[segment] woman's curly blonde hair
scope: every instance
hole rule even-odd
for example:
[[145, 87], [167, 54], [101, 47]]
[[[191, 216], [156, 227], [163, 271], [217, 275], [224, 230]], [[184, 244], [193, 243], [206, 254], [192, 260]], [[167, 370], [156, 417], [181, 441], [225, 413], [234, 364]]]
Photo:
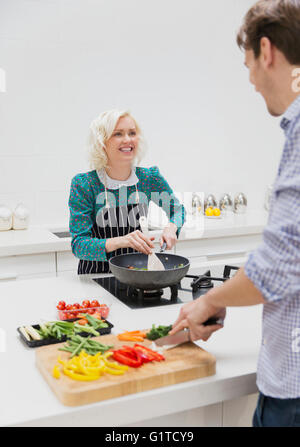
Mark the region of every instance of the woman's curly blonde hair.
[[105, 142], [111, 137], [119, 119], [128, 115], [134, 122], [136, 127], [137, 134], [139, 137], [139, 143], [137, 149], [137, 154], [134, 162], [138, 164], [142, 158], [146, 149], [145, 141], [140, 127], [129, 111], [122, 111], [115, 109], [101, 113], [97, 118], [93, 120], [90, 126], [90, 131], [88, 139], [89, 158], [90, 166], [93, 169], [99, 170], [109, 165], [105, 150]]

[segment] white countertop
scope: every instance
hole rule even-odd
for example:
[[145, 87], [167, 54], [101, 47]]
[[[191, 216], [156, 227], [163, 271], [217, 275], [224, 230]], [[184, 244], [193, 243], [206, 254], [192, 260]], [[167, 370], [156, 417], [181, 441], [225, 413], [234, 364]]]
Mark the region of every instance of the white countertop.
[[225, 327], [212, 336], [208, 342], [198, 342], [200, 346], [215, 355], [217, 362], [217, 371], [214, 376], [113, 399], [80, 407], [66, 407], [60, 403], [35, 366], [35, 353], [33, 348], [26, 347], [20, 339], [16, 329], [21, 325], [38, 323], [41, 318], [48, 320], [56, 318], [56, 303], [62, 299], [68, 302], [74, 302], [93, 297], [102, 302], [112, 305], [108, 319], [114, 324], [113, 333], [118, 333], [123, 330], [131, 330], [148, 327], [154, 324], [172, 324], [180, 311], [180, 304], [170, 305], [159, 308], [150, 308], [139, 310], [130, 310], [88, 277], [71, 275], [61, 277], [29, 280], [0, 284], [1, 308], [1, 334], [6, 333], [6, 350], [2, 353], [0, 339], [0, 426], [16, 425], [35, 426], [120, 426], [204, 406], [256, 392], [256, 367], [261, 335], [261, 306], [228, 309]]
[[[261, 233], [267, 221], [267, 212], [263, 210], [259, 211], [253, 211], [249, 210], [244, 214], [239, 215], [232, 213], [219, 219], [210, 219], [202, 215], [195, 218], [190, 215], [187, 216], [187, 220], [181, 232], [178, 243], [187, 240], [223, 237]], [[64, 231], [68, 231], [68, 224], [54, 228], [49, 228], [46, 226], [32, 226], [25, 230], [13, 230], [0, 232], [0, 257], [18, 255], [64, 251], [71, 251], [71, 238], [60, 238], [54, 235], [53, 232]], [[152, 235], [158, 238], [162, 230], [152, 231]]]

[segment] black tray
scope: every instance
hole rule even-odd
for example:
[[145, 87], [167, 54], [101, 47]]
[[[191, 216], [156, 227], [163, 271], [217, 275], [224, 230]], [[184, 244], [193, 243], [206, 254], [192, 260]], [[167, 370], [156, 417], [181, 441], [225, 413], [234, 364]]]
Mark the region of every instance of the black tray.
[[[28, 341], [25, 337], [20, 330], [20, 327], [16, 328], [25, 344], [29, 347], [33, 348], [52, 344], [55, 344], [67, 341], [67, 336], [65, 335], [62, 336], [61, 339], [53, 338], [44, 339], [40, 340], [32, 340]], [[109, 321], [105, 320], [105, 321], [108, 325], [108, 327], [98, 329], [99, 335], [103, 335], [110, 334], [113, 327], [113, 326]], [[87, 332], [80, 332], [75, 335], [79, 335], [83, 337], [87, 337], [89, 336], [94, 337], [96, 336], [92, 334], [88, 334]], [[40, 329], [40, 325], [30, 325], [35, 329]], [[79, 320], [79, 318], [74, 318], [76, 319], [69, 319], [68, 322], [73, 322]]]

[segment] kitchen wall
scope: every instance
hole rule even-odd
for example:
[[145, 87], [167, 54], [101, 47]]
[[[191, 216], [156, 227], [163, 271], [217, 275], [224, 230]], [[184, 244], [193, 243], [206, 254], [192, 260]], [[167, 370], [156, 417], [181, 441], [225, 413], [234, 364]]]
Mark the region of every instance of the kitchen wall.
[[278, 120], [269, 116], [263, 100], [249, 82], [247, 69], [243, 66], [244, 56], [235, 43], [235, 35], [244, 14], [254, 2], [247, 0], [185, 0], [108, 0], [0, 0], [0, 66], [6, 70], [7, 93], [0, 93], [0, 202], [13, 207], [22, 201], [30, 208], [32, 224], [59, 225], [68, 222], [67, 203], [71, 178], [77, 173], [88, 170], [86, 140], [90, 122], [102, 111], [113, 108], [129, 109], [140, 122], [148, 143], [148, 151], [142, 166], [158, 165], [176, 192], [200, 191], [217, 193], [245, 191], [249, 200], [249, 208], [262, 208], [266, 188], [274, 180], [284, 138]]

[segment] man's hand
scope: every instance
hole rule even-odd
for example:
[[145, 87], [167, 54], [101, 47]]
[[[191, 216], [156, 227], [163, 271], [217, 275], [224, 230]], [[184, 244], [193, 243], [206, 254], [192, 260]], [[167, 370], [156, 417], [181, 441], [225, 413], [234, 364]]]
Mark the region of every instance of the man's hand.
[[179, 331], [187, 327], [189, 328], [190, 332], [191, 341], [202, 340], [207, 341], [212, 334], [223, 327], [223, 324], [217, 324], [206, 326], [203, 325], [209, 318], [224, 319], [226, 315], [226, 308], [217, 308], [211, 305], [207, 296], [206, 295], [192, 302], [185, 304], [181, 309], [179, 316], [173, 325], [170, 335], [174, 334]]
[[203, 326], [203, 323], [212, 317], [224, 319], [226, 314], [226, 306], [247, 306], [261, 304], [265, 304], [266, 301], [260, 291], [256, 288], [252, 282], [246, 275], [242, 266], [235, 275], [224, 283], [219, 287], [213, 288], [205, 295], [192, 302], [187, 304], [182, 307], [179, 316], [173, 325], [173, 329], [169, 334], [173, 334], [186, 327], [190, 329], [191, 338], [193, 341], [201, 339], [206, 341], [213, 332], [223, 327], [222, 325]]

